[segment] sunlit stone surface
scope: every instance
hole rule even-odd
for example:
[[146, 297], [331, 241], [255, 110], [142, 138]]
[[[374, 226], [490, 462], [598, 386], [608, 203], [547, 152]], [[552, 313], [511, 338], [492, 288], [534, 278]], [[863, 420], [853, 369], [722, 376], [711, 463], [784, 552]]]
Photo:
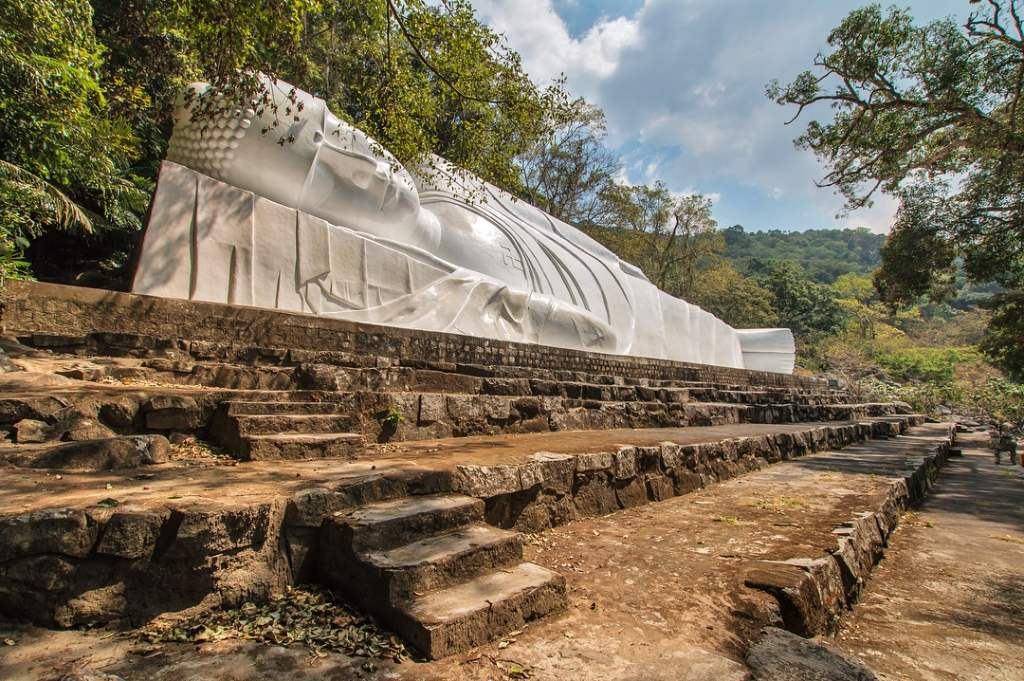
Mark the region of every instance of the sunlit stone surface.
[[[660, 292], [641, 272], [575, 228], [439, 159], [430, 167], [411, 173], [358, 129], [336, 118], [321, 100], [299, 90], [289, 103], [290, 86], [279, 81], [273, 88], [283, 126], [264, 134], [274, 115], [239, 109], [200, 128], [182, 104], [152, 206], [133, 287], [134, 292], [168, 297], [257, 306], [381, 324], [613, 353], [791, 373], [794, 356], [793, 338], [788, 329], [736, 330], [697, 306]], [[282, 111], [297, 101], [303, 105], [296, 123]], [[294, 141], [278, 145], [282, 133]]]

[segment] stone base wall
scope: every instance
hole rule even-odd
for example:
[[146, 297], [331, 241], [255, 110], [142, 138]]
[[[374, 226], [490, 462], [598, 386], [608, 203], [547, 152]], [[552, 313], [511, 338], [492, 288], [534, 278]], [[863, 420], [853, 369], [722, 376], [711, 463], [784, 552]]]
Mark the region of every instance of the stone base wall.
[[283, 350], [332, 351], [351, 356], [371, 356], [393, 360], [504, 366], [520, 366], [615, 375], [634, 378], [671, 379], [763, 386], [821, 388], [822, 382], [790, 375], [653, 359], [618, 356], [443, 333], [394, 328], [242, 306], [181, 300], [33, 282], [10, 282], [0, 290], [0, 331], [45, 346], [49, 336], [57, 337], [57, 348], [69, 344], [101, 350], [103, 345], [136, 345], [138, 350], [156, 354], [170, 350], [210, 354], [211, 346], [233, 347], [250, 354], [264, 352], [273, 355]]
[[[371, 474], [339, 486], [313, 486], [292, 494], [250, 503], [172, 501], [158, 508], [56, 508], [0, 518], [0, 613], [49, 626], [67, 627], [122, 621], [140, 622], [163, 612], [198, 611], [262, 600], [292, 583], [316, 580], [325, 522], [347, 510], [378, 501], [414, 495], [456, 492], [483, 499], [489, 524], [535, 533], [580, 518], [601, 515], [683, 494], [776, 462], [873, 438], [895, 436], [920, 419], [911, 415], [869, 422], [814, 426], [800, 431], [687, 445], [665, 442], [653, 447], [626, 446], [613, 451], [574, 455], [537, 454], [524, 464], [501, 466], [460, 465], [453, 470], [418, 470], [403, 474]], [[907, 488], [924, 493], [925, 478], [918, 475], [906, 481]]]

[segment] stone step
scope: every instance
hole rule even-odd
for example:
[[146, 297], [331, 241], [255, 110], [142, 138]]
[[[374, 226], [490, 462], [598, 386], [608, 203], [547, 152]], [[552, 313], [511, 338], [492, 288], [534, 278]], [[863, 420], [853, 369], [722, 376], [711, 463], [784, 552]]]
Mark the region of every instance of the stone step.
[[[621, 401], [631, 400], [677, 402], [692, 399], [749, 403], [766, 400], [805, 403], [826, 403], [846, 397], [842, 391], [816, 390], [673, 380], [641, 380], [609, 375], [519, 368], [515, 371], [506, 370], [490, 376], [462, 372], [458, 367], [445, 371], [404, 366], [370, 367], [350, 367], [327, 365], [302, 365], [298, 367], [266, 366], [205, 362], [186, 363], [188, 370], [168, 371], [155, 368], [174, 363], [167, 360], [146, 360], [153, 366], [118, 368], [118, 371], [149, 372], [144, 377], [163, 382], [226, 388], [332, 391], [432, 392], [454, 394], [559, 397]], [[83, 378], [98, 380], [115, 370], [101, 369]]]
[[233, 416], [281, 415], [292, 414], [334, 414], [338, 412], [339, 404], [332, 402], [246, 401], [232, 401], [228, 403], [228, 415]]
[[392, 624], [405, 639], [431, 659], [438, 659], [485, 643], [522, 627], [528, 622], [564, 608], [567, 603], [565, 580], [563, 576], [535, 564], [523, 562], [509, 569], [495, 571], [457, 585], [429, 593], [408, 602], [395, 613]]
[[386, 551], [378, 551], [359, 554], [357, 558], [377, 580], [382, 592], [376, 596], [394, 605], [406, 601], [415, 596], [463, 582], [490, 571], [519, 563], [522, 559], [523, 538], [521, 534], [483, 524], [474, 524], [415, 541]]
[[278, 434], [317, 434], [344, 433], [352, 431], [355, 424], [350, 416], [339, 414], [269, 414], [265, 415], [235, 415], [239, 436]]
[[426, 495], [392, 500], [366, 505], [346, 515], [342, 520], [344, 524], [343, 531], [348, 544], [355, 553], [363, 553], [388, 550], [463, 526], [483, 521], [484, 502], [476, 498], [460, 495]]
[[310, 434], [280, 433], [279, 434], [251, 435], [242, 438], [239, 458], [252, 461], [311, 459], [320, 458], [335, 458], [353, 460], [363, 455], [365, 450], [365, 442], [362, 434], [352, 433], [322, 433]]

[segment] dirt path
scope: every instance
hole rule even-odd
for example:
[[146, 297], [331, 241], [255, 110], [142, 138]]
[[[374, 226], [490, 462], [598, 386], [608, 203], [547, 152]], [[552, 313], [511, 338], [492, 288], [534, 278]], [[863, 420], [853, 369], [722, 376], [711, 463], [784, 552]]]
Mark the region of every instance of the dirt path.
[[984, 434], [960, 436], [965, 457], [951, 460], [935, 489], [917, 513], [909, 517], [892, 539], [892, 545], [836, 642], [836, 650], [862, 660], [887, 681], [945, 681], [949, 680], [1018, 681], [1024, 678], [1024, 468], [995, 465], [990, 451], [984, 448]]
[[231, 679], [238, 681], [354, 678], [438, 680], [530, 679], [588, 681], [631, 680], [740, 681], [749, 678], [743, 659], [747, 643], [777, 615], [772, 597], [744, 586], [744, 576], [757, 561], [817, 556], [836, 544], [832, 529], [858, 512], [876, 509], [883, 502], [892, 476], [905, 473], [908, 459], [932, 447], [944, 429], [925, 425], [906, 437], [817, 454], [777, 465], [681, 497], [570, 524], [532, 537], [525, 558], [559, 571], [568, 579], [570, 602], [566, 613], [545, 618], [512, 635], [466, 654], [431, 663], [382, 664], [365, 674], [356, 662], [337, 654], [313, 661], [303, 649], [260, 647], [250, 643], [224, 642], [199, 646], [167, 645], [139, 656], [124, 642], [96, 638], [92, 652], [83, 640], [97, 635], [22, 629], [13, 632], [20, 645], [5, 651], [16, 679], [47, 679], [72, 660], [117, 674], [127, 680]]

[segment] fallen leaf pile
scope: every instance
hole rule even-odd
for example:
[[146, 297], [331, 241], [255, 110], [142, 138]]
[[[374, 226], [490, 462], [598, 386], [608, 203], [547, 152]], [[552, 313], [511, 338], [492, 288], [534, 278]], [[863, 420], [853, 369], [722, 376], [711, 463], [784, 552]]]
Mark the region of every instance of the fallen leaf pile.
[[182, 441], [171, 445], [171, 459], [176, 460], [209, 459], [220, 459], [234, 461], [234, 458], [226, 452], [206, 442], [193, 437], [188, 437]]
[[121, 377], [103, 376], [94, 382], [116, 385], [147, 387], [180, 388], [181, 384], [163, 382], [137, 377]]
[[285, 593], [261, 606], [249, 602], [237, 609], [213, 612], [184, 621], [170, 624], [156, 624], [140, 631], [141, 639], [152, 644], [169, 642], [200, 643], [231, 639], [244, 639], [279, 645], [305, 645], [315, 655], [337, 652], [356, 657], [388, 659], [401, 662], [410, 658], [410, 654], [398, 637], [382, 630], [370, 620], [333, 601], [329, 592], [305, 588], [289, 588]]

